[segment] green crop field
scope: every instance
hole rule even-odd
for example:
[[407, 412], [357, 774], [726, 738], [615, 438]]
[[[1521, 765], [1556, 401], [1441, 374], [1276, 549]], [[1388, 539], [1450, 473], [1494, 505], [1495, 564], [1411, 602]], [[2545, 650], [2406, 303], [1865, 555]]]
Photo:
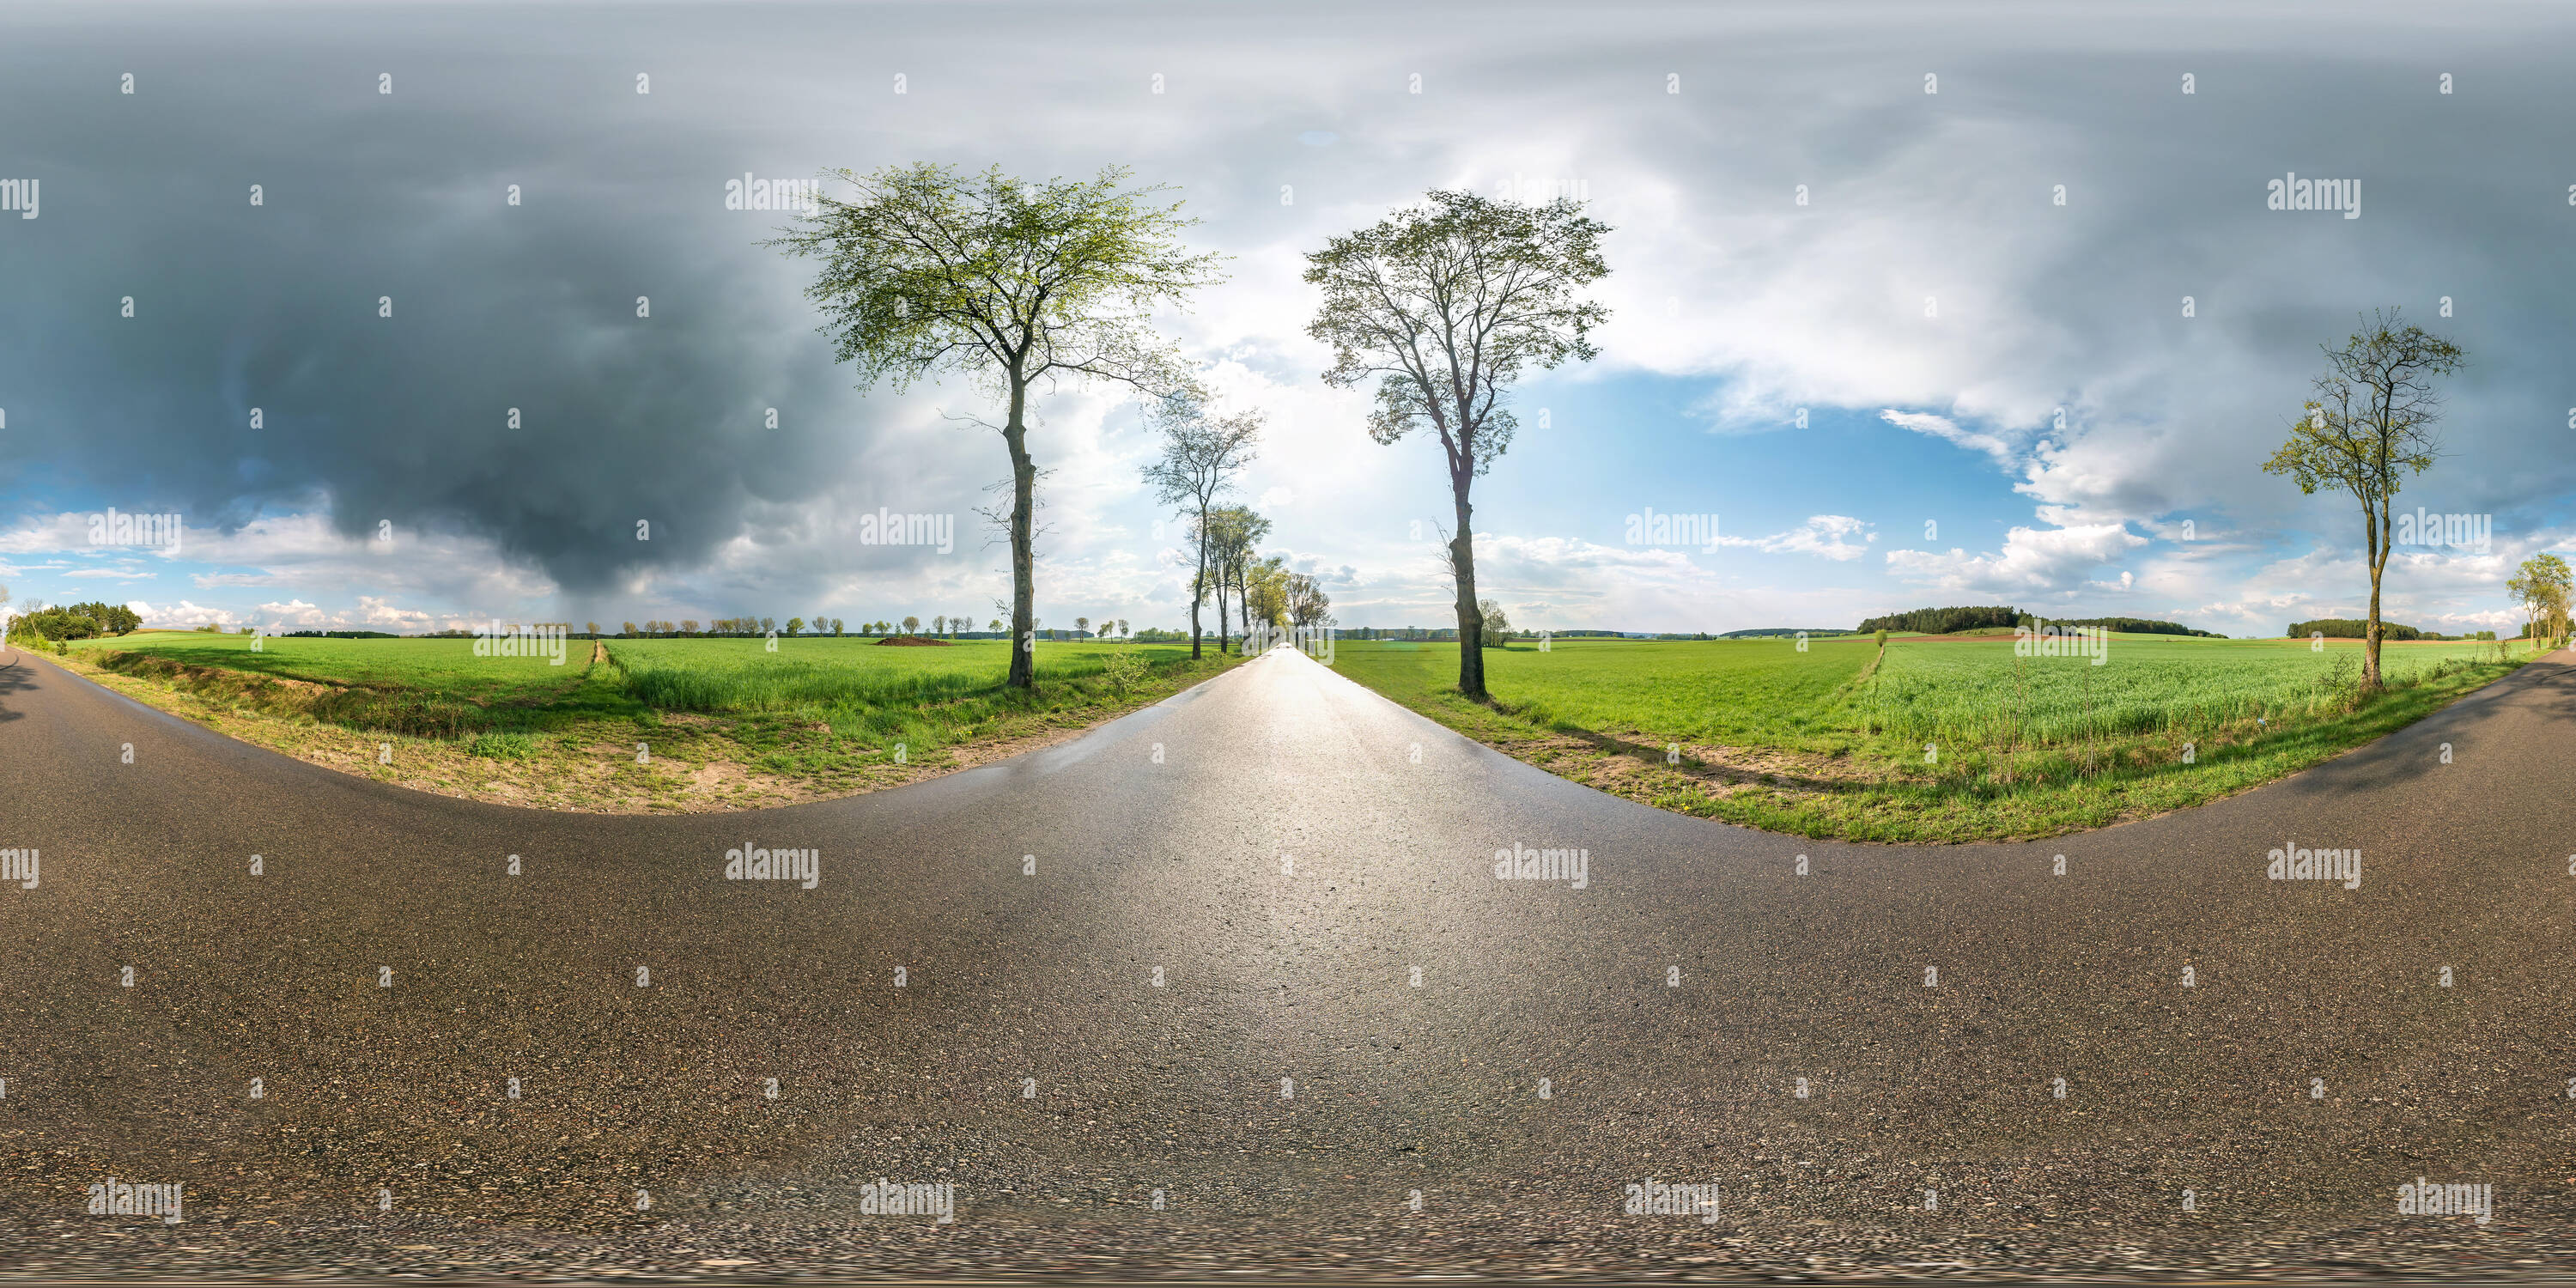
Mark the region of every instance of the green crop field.
[[328, 684], [389, 686], [434, 691], [478, 702], [508, 701], [546, 692], [577, 681], [590, 652], [587, 641], [568, 641], [564, 666], [550, 666], [545, 658], [474, 657], [470, 640], [414, 638], [388, 639], [278, 638], [259, 640], [247, 635], [170, 631], [73, 641], [72, 650], [93, 655], [133, 651], [193, 666], [213, 667]]
[[66, 662], [121, 691], [255, 742], [354, 772], [462, 795], [571, 809], [703, 809], [779, 803], [889, 785], [972, 763], [994, 751], [1053, 737], [1198, 682], [1240, 659], [1190, 659], [1187, 645], [1039, 641], [1034, 695], [1006, 689], [1007, 644], [967, 640], [939, 646], [882, 646], [872, 637], [782, 637], [774, 653], [756, 638], [608, 639], [609, 662], [593, 665], [591, 640], [567, 639], [561, 666], [543, 657], [475, 656], [472, 639], [271, 638], [158, 631], [74, 642]]
[[1456, 645], [1342, 641], [1336, 655], [1341, 673], [1454, 728], [1557, 773], [1664, 808], [1800, 834], [1886, 841], [1950, 841], [2046, 835], [2179, 809], [2291, 773], [2404, 725], [2512, 668], [2489, 642], [2400, 642], [2383, 646], [2387, 691], [2366, 698], [2358, 692], [2358, 641], [2211, 640], [2152, 635], [2111, 635], [2102, 666], [2074, 657], [2016, 659], [2010, 634], [1979, 639], [1892, 637], [1883, 656], [1869, 637], [1811, 640], [1803, 653], [1788, 639], [1674, 642], [1577, 640], [1486, 651], [1490, 707], [1456, 695]]

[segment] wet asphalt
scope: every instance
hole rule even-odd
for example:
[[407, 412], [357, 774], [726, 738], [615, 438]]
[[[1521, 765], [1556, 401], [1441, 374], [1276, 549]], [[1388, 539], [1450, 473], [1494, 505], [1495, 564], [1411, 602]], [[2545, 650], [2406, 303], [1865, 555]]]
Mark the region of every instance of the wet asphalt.
[[[543, 813], [419, 794], [292, 761], [157, 713], [13, 650], [0, 670], [0, 847], [40, 851], [37, 888], [0, 888], [0, 1276], [370, 1274], [734, 1277], [934, 1274], [1792, 1276], [2556, 1274], [2576, 1247], [2575, 667], [2556, 654], [2391, 737], [2283, 782], [2193, 811], [2034, 844], [1898, 848], [1813, 842], [1658, 812], [1552, 777], [1451, 734], [1294, 654], [1274, 654], [1056, 748], [879, 794], [745, 814], [635, 817]], [[85, 1186], [108, 1179], [185, 1184], [184, 1223], [86, 1213]], [[2419, 1178], [2492, 1185], [2493, 1221], [2399, 1216], [2396, 1187]], [[955, 1222], [861, 1211], [876, 1180], [952, 1185]], [[2267, 880], [2268, 850], [2361, 850], [2361, 882]], [[1719, 1217], [1623, 1213], [1626, 1185], [1716, 1184]], [[813, 850], [817, 883], [725, 879], [728, 849]], [[1583, 881], [1497, 878], [1496, 852], [1581, 851]]]

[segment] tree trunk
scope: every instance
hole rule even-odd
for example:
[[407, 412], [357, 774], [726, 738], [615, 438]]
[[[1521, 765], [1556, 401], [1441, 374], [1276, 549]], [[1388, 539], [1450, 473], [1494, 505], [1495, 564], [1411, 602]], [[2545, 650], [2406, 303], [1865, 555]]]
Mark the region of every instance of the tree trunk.
[[1199, 508], [1197, 528], [1199, 534], [1198, 549], [1198, 569], [1193, 582], [1194, 599], [1191, 607], [1192, 639], [1192, 659], [1197, 660], [1203, 656], [1202, 647], [1201, 607], [1205, 600], [1207, 571], [1207, 530], [1206, 507], [1203, 502]]
[[1457, 595], [1456, 606], [1461, 652], [1458, 689], [1462, 695], [1482, 701], [1488, 697], [1481, 651], [1482, 617], [1477, 602], [1472, 561], [1471, 507], [1469, 489], [1472, 476], [1453, 469], [1453, 489], [1457, 527], [1451, 545], [1451, 558]]
[[1014, 379], [1010, 388], [1008, 417], [1003, 431], [1012, 463], [1014, 495], [1010, 521], [1010, 536], [1014, 591], [1010, 662], [1005, 686], [1026, 690], [1034, 689], [1033, 631], [1034, 627], [1033, 522], [1035, 466], [1026, 448], [1025, 385]]
[[2370, 563], [2371, 588], [2365, 634], [2365, 655], [2362, 680], [2363, 690], [2375, 692], [2380, 688], [2381, 627], [2381, 584], [2388, 543], [2382, 540], [2387, 500], [2382, 496], [2379, 513], [2365, 512], [2367, 553]]
[[1221, 657], [1228, 652], [1228, 639], [1229, 619], [1227, 613], [1227, 597], [1228, 583], [1224, 568], [1219, 566], [1216, 579], [1216, 594], [1218, 611], [1219, 639], [1219, 653]]

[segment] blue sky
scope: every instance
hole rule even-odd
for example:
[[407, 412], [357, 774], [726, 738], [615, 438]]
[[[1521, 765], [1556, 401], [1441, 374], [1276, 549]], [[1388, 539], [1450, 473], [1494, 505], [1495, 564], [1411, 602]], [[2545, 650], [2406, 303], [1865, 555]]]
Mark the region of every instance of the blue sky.
[[[1479, 582], [1521, 625], [1679, 631], [1834, 625], [1922, 604], [2007, 602], [2048, 614], [2157, 616], [2239, 636], [2360, 611], [2367, 591], [2355, 505], [2259, 473], [2322, 362], [2364, 309], [2393, 305], [2469, 350], [2443, 429], [2446, 457], [2401, 502], [2494, 516], [2490, 550], [2401, 549], [2389, 568], [2389, 616], [2444, 631], [2519, 623], [2501, 588], [2515, 561], [2569, 542], [2572, 299], [2557, 279], [2576, 209], [2559, 135], [2575, 96], [2547, 55], [2570, 35], [2565, 11], [2360, 6], [2326, 27], [2294, 7], [1632, 6], [1578, 13], [1541, 7], [1012, 6], [286, 6], [95, 10], [31, 4], [0, 17], [0, 177], [42, 181], [39, 217], [0, 222], [0, 576], [18, 600], [135, 602], [151, 623], [426, 629], [480, 619], [994, 616], [1007, 561], [974, 516], [1006, 469], [997, 437], [947, 419], [990, 410], [972, 387], [860, 392], [814, 330], [800, 265], [756, 246], [778, 217], [723, 209], [723, 182], [928, 159], [1039, 176], [1123, 166], [1178, 189], [1232, 275], [1164, 327], [1230, 400], [1271, 418], [1242, 495], [1274, 520], [1273, 548], [1326, 582], [1343, 625], [1440, 625], [1449, 612], [1434, 543], [1451, 510], [1431, 443], [1371, 444], [1362, 392], [1324, 389], [1299, 256], [1434, 187], [1585, 198], [1612, 233], [1601, 360], [1528, 381], [1514, 448], [1478, 486]], [[1042, 405], [1041, 618], [1186, 619], [1178, 533], [1136, 478], [1150, 446], [1117, 391], [1064, 389]], [[952, 553], [859, 544], [857, 517], [878, 507], [959, 516]], [[179, 553], [90, 545], [87, 518], [106, 509], [186, 515]], [[1647, 508], [1720, 516], [1714, 552], [1628, 546], [1624, 520]], [[2292, 173], [2359, 180], [2362, 215], [2266, 209], [2265, 183]]]

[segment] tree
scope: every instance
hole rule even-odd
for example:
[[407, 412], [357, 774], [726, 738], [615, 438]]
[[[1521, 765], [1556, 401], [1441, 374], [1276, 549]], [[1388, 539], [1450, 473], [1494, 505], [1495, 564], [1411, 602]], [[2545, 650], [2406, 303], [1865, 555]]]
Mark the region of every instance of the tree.
[[1078, 633], [1087, 632], [1090, 618], [1083, 616], [1076, 617], [1076, 628]]
[[1197, 545], [1197, 571], [1193, 580], [1192, 621], [1193, 659], [1202, 656], [1199, 608], [1204, 601], [1210, 568], [1210, 512], [1216, 498], [1233, 489], [1235, 477], [1254, 456], [1263, 418], [1258, 410], [1211, 418], [1202, 391], [1188, 390], [1160, 399], [1152, 414], [1162, 438], [1161, 455], [1142, 472], [1162, 503], [1182, 507]]
[[[1118, 631], [1122, 638], [1131, 636], [1128, 619], [1119, 619], [1117, 623]], [[0, 590], [0, 597], [5, 597], [5, 590]], [[0, 598], [0, 602], [5, 602], [4, 598]]]
[[1331, 622], [1329, 597], [1313, 577], [1306, 574], [1289, 574], [1285, 579], [1286, 610], [1291, 628], [1317, 628]]
[[585, 622], [586, 634], [595, 639], [599, 634], [599, 626], [595, 621]]
[[695, 634], [699, 623], [694, 619], [684, 619], [680, 624], [682, 634]]
[[1581, 289], [1608, 274], [1597, 243], [1608, 228], [1584, 215], [1581, 204], [1565, 198], [1536, 206], [1435, 189], [1425, 201], [1311, 252], [1304, 280], [1324, 289], [1324, 301], [1307, 333], [1332, 347], [1335, 361], [1323, 377], [1330, 386], [1348, 387], [1379, 377], [1368, 429], [1374, 441], [1389, 445], [1426, 426], [1436, 433], [1444, 452], [1457, 525], [1450, 542], [1460, 649], [1459, 692], [1472, 698], [1486, 697], [1472, 556], [1471, 486], [1507, 449], [1517, 422], [1502, 402], [1525, 370], [1596, 357], [1588, 332], [1608, 318], [1606, 306], [1578, 298]]
[[906, 634], [918, 634], [920, 623], [918, 617], [909, 615], [903, 619], [901, 624]]
[[990, 620], [988, 624], [988, 629], [997, 633], [1001, 631], [1003, 624], [999, 617]]
[[1250, 618], [1267, 624], [1276, 629], [1285, 629], [1289, 622], [1288, 574], [1285, 569], [1284, 557], [1274, 555], [1250, 564], [1246, 573], [1246, 601]]
[[1245, 625], [1245, 636], [1249, 635], [1249, 609], [1245, 597], [1248, 565], [1253, 561], [1253, 548], [1272, 528], [1272, 522], [1246, 507], [1232, 506], [1217, 510], [1216, 539], [1210, 553], [1218, 571], [1221, 613], [1227, 587], [1232, 589]]
[[1509, 625], [1501, 605], [1495, 600], [1488, 598], [1480, 601], [1481, 635], [1490, 640], [1493, 647], [1505, 647], [1509, 631]]
[[1207, 545], [1210, 573], [1217, 597], [1220, 655], [1227, 651], [1227, 603], [1242, 586], [1244, 565], [1251, 557], [1251, 547], [1271, 526], [1269, 521], [1243, 506], [1222, 506], [1207, 512]]
[[[1220, 278], [1214, 254], [1189, 255], [1178, 236], [1189, 225], [1165, 186], [1128, 188], [1126, 169], [1107, 167], [1094, 179], [1023, 183], [994, 167], [976, 176], [921, 162], [860, 175], [845, 169], [831, 173], [857, 189], [853, 200], [829, 196], [773, 244], [824, 263], [806, 295], [824, 310], [838, 359], [856, 364], [863, 389], [889, 377], [899, 393], [911, 380], [940, 371], [964, 372], [1005, 403], [1002, 435], [1012, 464], [1013, 500], [1006, 520], [1013, 558], [1013, 636], [1034, 630], [1034, 518], [1037, 465], [1028, 448], [1028, 400], [1061, 378], [1110, 380], [1158, 397], [1188, 383], [1177, 358], [1150, 328], [1150, 312]], [[1035, 684], [1033, 654], [1014, 647], [1006, 684], [1026, 690]]]
[[844, 621], [836, 617], [829, 620], [832, 633], [836, 638], [844, 635]]
[[87, 619], [94, 626], [90, 634], [76, 637], [123, 635], [140, 628], [140, 616], [123, 604], [109, 604], [103, 601], [90, 601], [66, 606], [53, 611]]
[[2262, 466], [2265, 472], [2293, 477], [2304, 495], [2332, 486], [2351, 492], [2362, 506], [2371, 583], [2361, 685], [2370, 691], [2381, 687], [2380, 589], [2391, 546], [2390, 502], [2407, 472], [2421, 473], [2436, 460], [2438, 444], [2431, 427], [2440, 417], [2442, 402], [2432, 388], [2432, 378], [2453, 374], [2465, 363], [2463, 352], [2447, 340], [2403, 323], [2400, 309], [2382, 309], [2366, 319], [2341, 349], [2324, 349], [2328, 369], [2311, 383], [2316, 393], [2292, 427], [2290, 439]]
[[947, 619], [944, 614], [933, 616], [933, 634], [946, 634]]
[[2523, 561], [2507, 588], [2526, 609], [2526, 635], [2536, 640], [2543, 636], [2542, 624], [2546, 624], [2549, 639], [2565, 635], [2571, 587], [2571, 570], [2567, 563], [2554, 554], [2543, 552]]
[[623, 636], [630, 638], [635, 636], [637, 632], [636, 624], [631, 621], [625, 621], [621, 623]]

